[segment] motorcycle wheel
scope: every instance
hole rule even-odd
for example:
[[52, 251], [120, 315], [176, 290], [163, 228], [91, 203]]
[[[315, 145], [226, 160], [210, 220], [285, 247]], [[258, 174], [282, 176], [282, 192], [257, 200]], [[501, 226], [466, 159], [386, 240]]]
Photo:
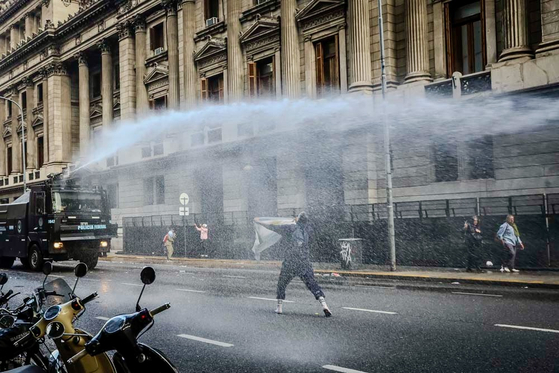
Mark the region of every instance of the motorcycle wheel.
[[9, 360], [0, 362], [0, 372], [6, 371], [26, 365], [28, 361], [32, 365], [37, 366], [46, 371], [48, 370], [48, 362], [43, 356], [40, 352], [33, 352], [29, 357], [26, 353], [22, 354], [19, 356]]

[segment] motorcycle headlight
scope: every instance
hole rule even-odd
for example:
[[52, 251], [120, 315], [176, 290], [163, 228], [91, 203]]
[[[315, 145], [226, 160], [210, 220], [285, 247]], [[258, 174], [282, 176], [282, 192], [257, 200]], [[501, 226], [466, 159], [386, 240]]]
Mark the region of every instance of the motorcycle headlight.
[[53, 306], [52, 306], [47, 309], [44, 314], [43, 317], [46, 321], [50, 321], [56, 318], [59, 314], [61, 310], [61, 307], [57, 305]]
[[123, 327], [126, 321], [126, 318], [122, 316], [116, 316], [107, 321], [107, 322], [103, 328], [103, 330], [107, 333], [111, 334], [120, 331]]

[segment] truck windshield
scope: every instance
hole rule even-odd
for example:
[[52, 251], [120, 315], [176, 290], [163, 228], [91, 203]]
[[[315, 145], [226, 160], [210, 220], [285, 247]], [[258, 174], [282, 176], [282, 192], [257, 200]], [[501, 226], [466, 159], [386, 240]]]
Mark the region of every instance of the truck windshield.
[[55, 213], [66, 212], [90, 212], [94, 213], [101, 212], [102, 206], [102, 201], [101, 194], [97, 193], [87, 192], [57, 191], [53, 193], [53, 209]]

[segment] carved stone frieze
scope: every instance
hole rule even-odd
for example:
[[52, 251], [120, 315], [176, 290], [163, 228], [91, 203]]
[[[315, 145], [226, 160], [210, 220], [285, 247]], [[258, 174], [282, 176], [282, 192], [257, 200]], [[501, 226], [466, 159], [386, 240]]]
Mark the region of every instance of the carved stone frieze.
[[279, 45], [280, 39], [280, 30], [279, 19], [275, 18], [257, 16], [256, 21], [241, 36], [240, 41], [247, 52], [251, 52], [262, 47], [267, 46], [273, 48]]
[[304, 33], [311, 33], [318, 31], [322, 28], [333, 25], [345, 24], [345, 0], [313, 0], [297, 13], [296, 18]]

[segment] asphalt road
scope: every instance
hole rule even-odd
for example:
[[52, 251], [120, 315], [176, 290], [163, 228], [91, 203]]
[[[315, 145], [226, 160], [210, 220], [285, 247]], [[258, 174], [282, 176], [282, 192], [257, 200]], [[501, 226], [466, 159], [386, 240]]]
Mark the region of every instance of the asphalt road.
[[[544, 295], [524, 298], [498, 287], [485, 287], [482, 296], [478, 290], [462, 289], [436, 291], [399, 289], [395, 287], [337, 285], [319, 277], [334, 317], [325, 318], [318, 303], [298, 279], [289, 286], [283, 315], [274, 314], [277, 271], [234, 269], [210, 269], [156, 265], [157, 280], [145, 290], [142, 306], [153, 308], [169, 301], [172, 308], [157, 316], [155, 326], [143, 337], [142, 341], [165, 352], [181, 372], [446, 372], [559, 372], [559, 303]], [[106, 319], [120, 313], [132, 312], [141, 288], [139, 274], [143, 265], [104, 262], [79, 282], [76, 293], [83, 297], [97, 290], [101, 296], [91, 303], [78, 325], [94, 334], [100, 329]], [[8, 273], [11, 277], [5, 288], [28, 292], [42, 281], [43, 275], [25, 271], [17, 264]], [[72, 285], [74, 280], [71, 264], [55, 265], [54, 276], [61, 276]]]

